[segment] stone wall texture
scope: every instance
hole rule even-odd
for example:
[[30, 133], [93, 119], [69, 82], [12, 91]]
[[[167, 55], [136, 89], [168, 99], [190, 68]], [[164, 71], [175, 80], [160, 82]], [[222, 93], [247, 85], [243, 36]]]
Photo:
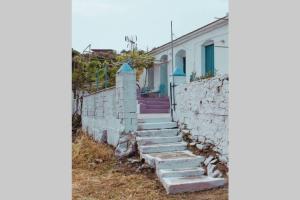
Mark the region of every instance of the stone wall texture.
[[82, 122], [82, 126], [83, 130], [87, 132], [93, 136], [97, 140], [101, 140], [103, 133], [107, 133], [107, 142], [112, 145], [116, 146], [118, 144], [119, 134], [125, 129], [121, 123], [121, 119], [118, 119], [118, 115], [116, 105], [117, 105], [116, 98], [116, 88], [114, 87], [83, 97]]
[[179, 121], [180, 123], [185, 124], [195, 138], [199, 138], [199, 140], [206, 138], [215, 143], [219, 150], [224, 156], [228, 156], [228, 110], [229, 78], [227, 74], [223, 75], [219, 75], [212, 78], [179, 85], [175, 89], [176, 104], [175, 119]]

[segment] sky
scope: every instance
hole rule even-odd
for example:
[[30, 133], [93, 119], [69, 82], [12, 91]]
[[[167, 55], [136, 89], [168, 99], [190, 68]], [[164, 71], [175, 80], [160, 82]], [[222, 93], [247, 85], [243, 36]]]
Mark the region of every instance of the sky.
[[170, 41], [170, 22], [173, 21], [173, 25], [174, 39], [203, 26], [221, 17], [225, 16], [228, 11], [228, 0], [72, 0], [72, 47], [81, 52], [90, 44], [92, 48], [107, 49], [113, 49], [119, 52], [123, 49], [128, 49], [125, 40], [125, 36], [137, 36], [137, 45], [138, 49], [149, 50], [162, 45]]

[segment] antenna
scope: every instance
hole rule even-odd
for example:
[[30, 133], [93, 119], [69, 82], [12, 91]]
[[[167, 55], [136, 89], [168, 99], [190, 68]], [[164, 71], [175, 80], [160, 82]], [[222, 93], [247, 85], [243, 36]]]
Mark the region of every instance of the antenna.
[[130, 50], [133, 51], [137, 49], [137, 36], [135, 35], [136, 36], [132, 36], [128, 37], [130, 36], [125, 36], [125, 41], [128, 42], [127, 47], [127, 49], [130, 45]]

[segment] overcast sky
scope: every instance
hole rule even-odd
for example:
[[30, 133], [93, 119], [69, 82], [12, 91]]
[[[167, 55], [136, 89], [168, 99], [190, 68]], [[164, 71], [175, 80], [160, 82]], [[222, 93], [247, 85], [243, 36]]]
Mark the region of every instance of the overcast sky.
[[215, 17], [224, 17], [228, 11], [228, 0], [72, 0], [72, 47], [81, 52], [89, 43], [94, 48], [104, 48], [113, 49], [120, 51], [127, 48], [127, 44], [124, 40], [126, 35], [137, 35], [138, 48], [144, 50], [159, 46], [170, 41], [170, 21], [173, 20], [173, 30], [175, 39], [180, 36], [216, 20]]

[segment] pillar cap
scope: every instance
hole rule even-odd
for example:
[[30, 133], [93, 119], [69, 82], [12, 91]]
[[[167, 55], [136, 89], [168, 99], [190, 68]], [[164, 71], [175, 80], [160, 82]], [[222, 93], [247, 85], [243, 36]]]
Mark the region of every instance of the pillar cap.
[[118, 69], [117, 73], [133, 73], [134, 71], [131, 66], [127, 63], [123, 63], [119, 70]]

